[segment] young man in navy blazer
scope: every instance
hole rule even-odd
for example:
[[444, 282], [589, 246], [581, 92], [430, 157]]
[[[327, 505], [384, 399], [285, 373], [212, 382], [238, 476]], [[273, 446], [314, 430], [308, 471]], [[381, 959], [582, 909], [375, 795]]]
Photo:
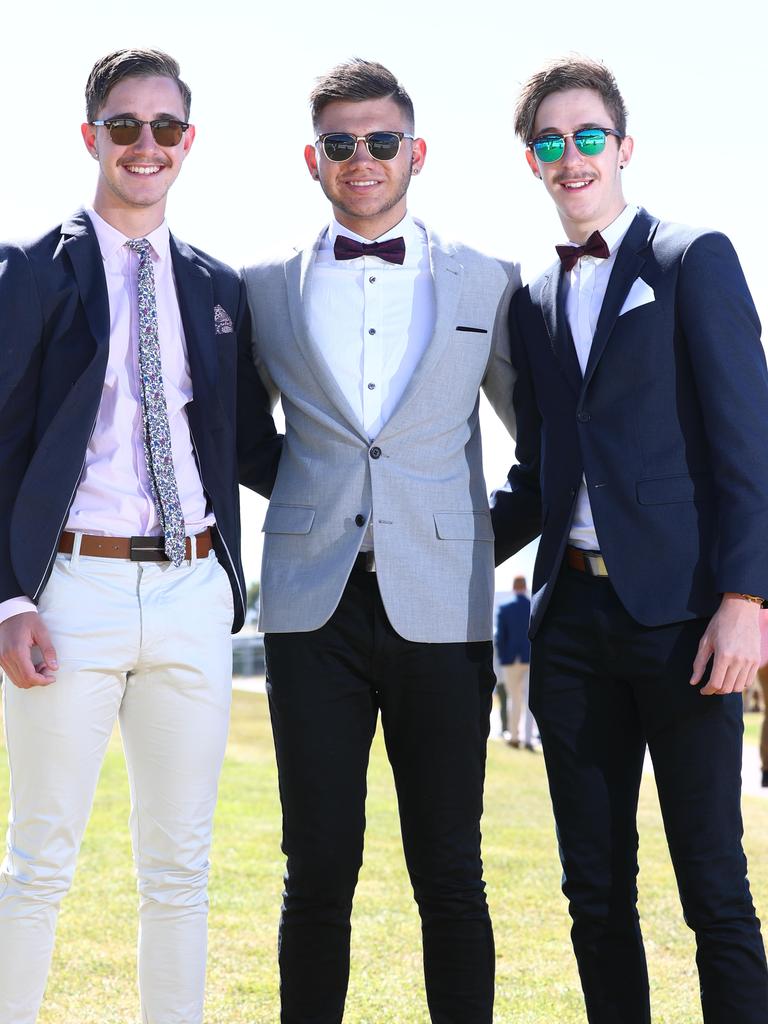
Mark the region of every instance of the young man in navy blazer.
[[758, 614], [768, 583], [768, 379], [756, 313], [736, 255], [724, 235], [662, 222], [624, 200], [621, 176], [632, 155], [625, 108], [614, 78], [602, 64], [571, 57], [544, 68], [524, 85], [516, 113], [516, 131], [527, 146], [527, 161], [555, 203], [567, 239], [553, 268], [513, 297], [510, 315], [513, 362], [516, 366], [517, 459], [493, 512], [500, 561], [541, 532], [533, 584], [531, 702], [543, 743], [573, 924], [572, 933], [590, 1024], [646, 1024], [650, 1019], [647, 972], [636, 905], [637, 848], [636, 809], [646, 743], [650, 752], [686, 922], [694, 930], [705, 1024], [763, 1024], [768, 1018], [768, 976], [764, 948], [746, 877], [740, 809], [742, 690], [754, 674], [759, 655]]
[[[43, 995], [60, 900], [69, 887], [104, 754], [116, 719], [120, 723], [131, 788], [131, 832], [139, 886], [139, 982], [142, 1018], [148, 1024], [198, 1024], [202, 1021], [206, 950], [208, 853], [218, 777], [225, 747], [231, 689], [231, 630], [243, 624], [245, 590], [240, 561], [234, 413], [237, 336], [250, 330], [244, 291], [234, 271], [171, 236], [164, 220], [166, 197], [195, 138], [189, 119], [190, 94], [173, 59], [157, 50], [122, 50], [97, 61], [86, 86], [87, 120], [81, 131], [88, 152], [100, 165], [95, 202], [31, 245], [0, 245], [0, 321], [3, 337], [0, 385], [0, 664], [4, 671], [4, 712], [11, 772], [11, 808], [6, 857], [0, 872], [0, 1024], [33, 1024]], [[256, 391], [249, 409], [252, 458], [243, 472], [262, 493], [269, 493], [280, 447], [263, 392]]]

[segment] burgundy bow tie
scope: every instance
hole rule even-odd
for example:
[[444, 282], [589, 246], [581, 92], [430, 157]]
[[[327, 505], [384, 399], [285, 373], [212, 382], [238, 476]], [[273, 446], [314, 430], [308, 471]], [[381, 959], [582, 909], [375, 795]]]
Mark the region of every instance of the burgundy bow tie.
[[599, 231], [594, 231], [583, 246], [557, 245], [556, 249], [566, 273], [571, 271], [581, 257], [587, 255], [597, 258], [606, 259], [611, 255], [607, 244], [601, 235]]
[[334, 244], [334, 255], [337, 260], [348, 260], [367, 255], [376, 256], [390, 263], [403, 265], [405, 255], [405, 242], [403, 237], [388, 239], [382, 242], [363, 243], [343, 235], [338, 235]]

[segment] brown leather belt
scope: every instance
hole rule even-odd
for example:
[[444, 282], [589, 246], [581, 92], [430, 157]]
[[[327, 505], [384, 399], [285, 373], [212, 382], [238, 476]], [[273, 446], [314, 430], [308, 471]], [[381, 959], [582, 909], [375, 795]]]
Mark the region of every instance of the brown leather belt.
[[569, 545], [566, 549], [566, 562], [572, 568], [591, 576], [603, 577], [607, 578], [609, 574], [602, 553], [595, 551], [586, 551]]
[[[164, 549], [164, 538], [160, 536], [138, 537], [117, 537], [82, 534], [79, 553], [84, 556], [116, 558], [134, 561], [169, 561]], [[208, 528], [195, 536], [195, 549], [197, 558], [206, 558], [213, 547], [211, 528]], [[64, 531], [59, 541], [58, 551], [70, 555], [74, 549], [75, 533]], [[185, 559], [189, 560], [192, 556], [191, 540], [188, 536], [185, 540]]]

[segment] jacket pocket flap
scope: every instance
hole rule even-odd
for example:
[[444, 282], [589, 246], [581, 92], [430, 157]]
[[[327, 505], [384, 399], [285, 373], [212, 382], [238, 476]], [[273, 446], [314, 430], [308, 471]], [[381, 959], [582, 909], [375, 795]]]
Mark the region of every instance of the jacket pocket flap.
[[637, 499], [640, 504], [659, 504], [692, 501], [700, 497], [704, 497], [710, 494], [712, 486], [712, 478], [710, 474], [701, 473], [692, 475], [685, 475], [643, 480], [637, 482], [636, 487]]
[[441, 539], [479, 541], [494, 541], [494, 536], [489, 512], [483, 511], [481, 512], [434, 512], [434, 518], [437, 534]]
[[307, 534], [311, 529], [315, 515], [315, 509], [307, 506], [285, 505], [270, 503], [261, 532], [283, 534]]

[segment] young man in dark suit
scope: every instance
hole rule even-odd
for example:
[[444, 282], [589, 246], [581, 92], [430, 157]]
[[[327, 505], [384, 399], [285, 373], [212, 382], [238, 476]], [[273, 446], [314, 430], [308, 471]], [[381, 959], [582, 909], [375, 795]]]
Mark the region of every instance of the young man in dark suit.
[[[245, 590], [240, 561], [234, 413], [237, 337], [250, 329], [244, 292], [234, 271], [170, 235], [164, 218], [167, 193], [191, 147], [190, 94], [172, 57], [155, 50], [121, 50], [96, 62], [86, 87], [87, 121], [81, 128], [87, 150], [100, 167], [94, 204], [29, 246], [0, 246], [0, 320], [4, 345], [0, 371], [0, 664], [4, 671], [4, 710], [12, 783], [7, 853], [0, 876], [0, 1024], [32, 1024], [37, 1016], [52, 952], [58, 906], [71, 881], [103, 757], [116, 719], [120, 723], [131, 788], [131, 830], [139, 887], [139, 979], [142, 1019], [148, 1024], [201, 1023], [206, 955], [208, 849], [218, 780], [226, 739], [231, 688], [231, 632], [243, 623]], [[275, 472], [279, 444], [263, 390], [251, 396], [252, 459], [245, 473], [267, 495]]]
[[590, 1024], [646, 1024], [650, 1019], [647, 972], [636, 905], [637, 848], [636, 809], [646, 743], [649, 748], [686, 921], [695, 934], [705, 1024], [763, 1024], [768, 1018], [768, 975], [763, 944], [746, 877], [740, 810], [741, 696], [758, 663], [758, 613], [768, 586], [768, 379], [756, 313], [736, 255], [724, 235], [662, 222], [624, 200], [621, 176], [632, 155], [625, 108], [614, 78], [602, 64], [571, 57], [544, 68], [524, 85], [516, 113], [516, 131], [526, 144], [529, 167], [553, 199], [567, 238], [556, 263], [541, 278], [514, 296], [510, 314], [512, 359], [519, 372], [515, 393], [518, 461], [493, 511], [499, 561], [541, 532], [533, 584], [531, 702], [543, 743], [573, 924], [572, 933]]

